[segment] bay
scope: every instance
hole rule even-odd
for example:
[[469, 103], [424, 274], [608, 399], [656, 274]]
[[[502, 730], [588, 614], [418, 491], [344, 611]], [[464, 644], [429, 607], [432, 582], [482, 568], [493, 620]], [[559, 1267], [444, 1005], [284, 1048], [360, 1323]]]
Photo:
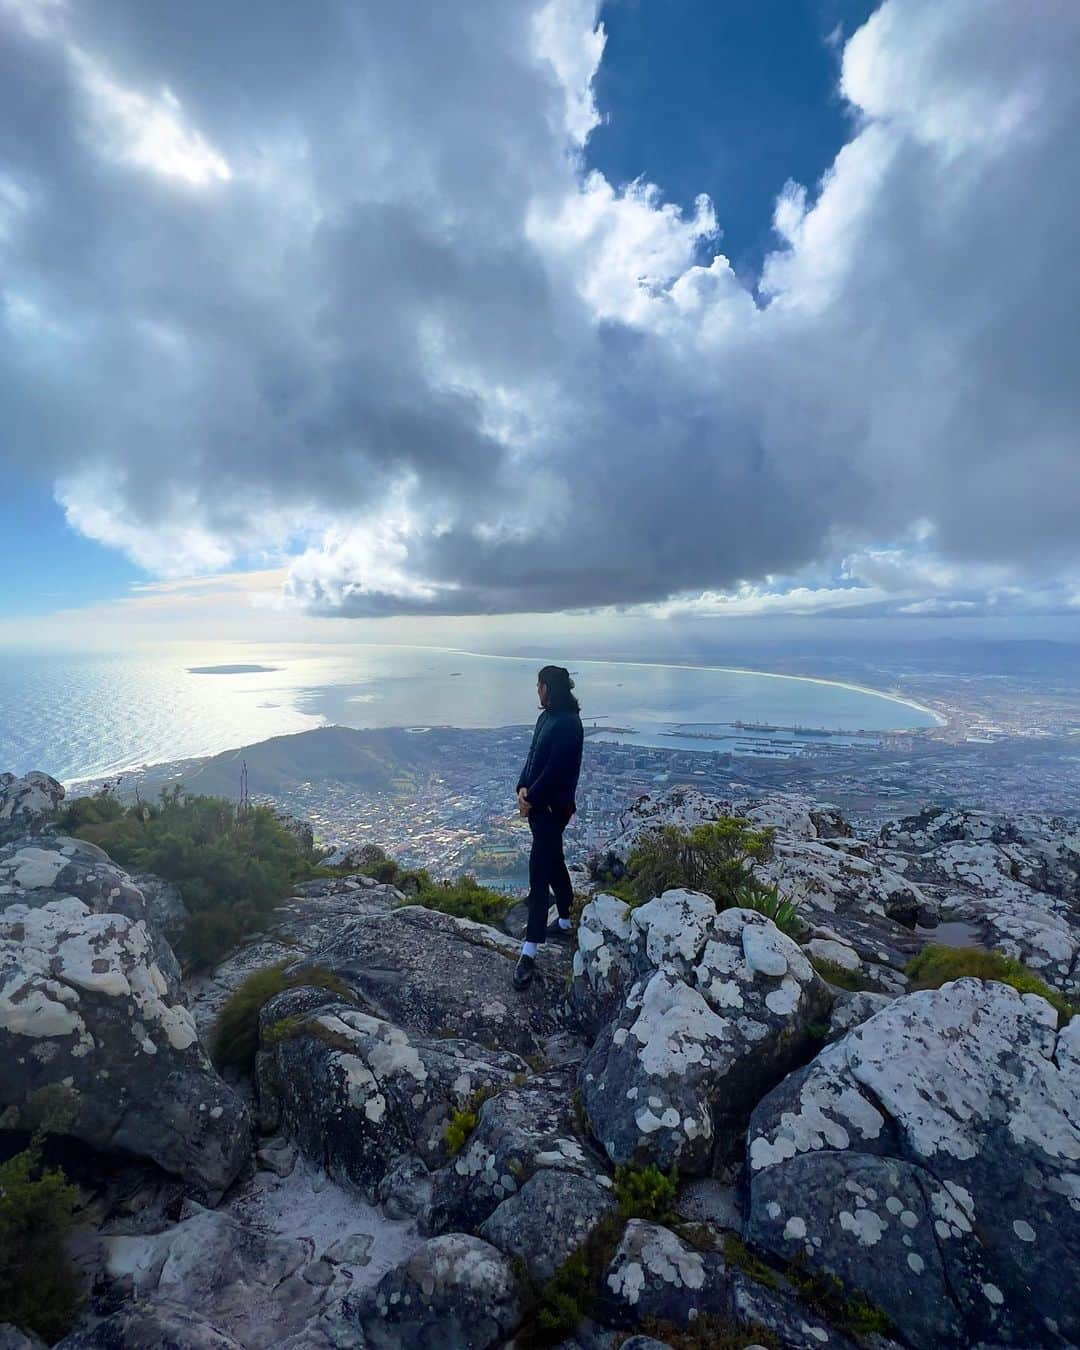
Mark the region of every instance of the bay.
[[926, 709], [870, 691], [830, 682], [713, 667], [603, 661], [561, 656], [512, 657], [428, 647], [357, 644], [267, 646], [219, 643], [169, 646], [120, 654], [18, 650], [0, 654], [0, 770], [44, 769], [66, 783], [148, 764], [207, 755], [276, 736], [330, 724], [359, 728], [442, 725], [473, 729], [528, 724], [536, 717], [535, 680], [538, 666], [552, 660], [573, 672], [586, 724], [615, 728], [612, 738], [705, 749], [720, 748], [734, 722], [829, 730], [842, 735], [928, 727], [940, 719]]

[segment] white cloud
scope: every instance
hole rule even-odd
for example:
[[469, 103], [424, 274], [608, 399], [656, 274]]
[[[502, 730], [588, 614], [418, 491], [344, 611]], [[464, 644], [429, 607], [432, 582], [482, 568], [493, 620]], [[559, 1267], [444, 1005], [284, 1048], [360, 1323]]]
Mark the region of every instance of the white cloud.
[[605, 47], [594, 4], [581, 0], [495, 0], [432, 8], [421, 26], [400, 6], [241, 4], [227, 26], [210, 0], [168, 7], [127, 0], [55, 6], [0, 0], [0, 111], [10, 132], [0, 175], [0, 255], [21, 303], [0, 306], [0, 395], [9, 414], [0, 453], [53, 474], [72, 525], [165, 575], [293, 555], [289, 600], [338, 614], [539, 612], [576, 606], [653, 605], [721, 614], [941, 606], [1059, 606], [1080, 565], [1075, 238], [1080, 7], [1060, 6], [1041, 24], [1010, 0], [888, 0], [844, 48], [841, 87], [851, 106], [853, 133], [819, 186], [777, 185], [777, 242], [754, 295], [715, 249], [722, 223], [705, 197], [683, 213], [644, 180], [621, 189], [585, 169], [582, 148], [598, 118], [591, 82]]
[[175, 95], [166, 87], [154, 99], [119, 85], [86, 53], [72, 46], [68, 53], [88, 98], [90, 117], [87, 134], [93, 143], [111, 156], [166, 178], [174, 178], [196, 187], [205, 187], [216, 181], [226, 182], [233, 176], [227, 162], [198, 131], [185, 124], [183, 109]]

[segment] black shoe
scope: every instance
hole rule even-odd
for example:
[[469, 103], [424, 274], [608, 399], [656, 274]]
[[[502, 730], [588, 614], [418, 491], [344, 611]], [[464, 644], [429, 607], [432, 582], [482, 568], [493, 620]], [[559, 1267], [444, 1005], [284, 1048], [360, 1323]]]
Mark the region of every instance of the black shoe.
[[572, 941], [575, 935], [573, 927], [566, 928], [562, 927], [558, 919], [557, 919], [547, 926], [545, 940], [563, 942]]
[[535, 958], [522, 954], [519, 958], [513, 976], [513, 988], [518, 991], [524, 990], [531, 983], [535, 969]]

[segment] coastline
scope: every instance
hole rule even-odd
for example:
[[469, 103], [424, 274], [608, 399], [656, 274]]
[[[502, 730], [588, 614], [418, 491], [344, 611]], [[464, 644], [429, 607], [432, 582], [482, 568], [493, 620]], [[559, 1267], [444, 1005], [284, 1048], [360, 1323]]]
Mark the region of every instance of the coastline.
[[[699, 664], [687, 662], [656, 662], [621, 660], [598, 658], [566, 658], [576, 665], [624, 666], [629, 668], [695, 670], [719, 673], [731, 673], [836, 687], [883, 699], [931, 716], [939, 727], [948, 725], [948, 719], [932, 708], [914, 699], [853, 682], [818, 676], [796, 675], [751, 668]], [[482, 659], [513, 661], [536, 661], [544, 664], [545, 657], [484, 653], [449, 647], [420, 647], [413, 644], [376, 644], [382, 646], [395, 646], [411, 650], [430, 650]], [[883, 734], [921, 731], [929, 728], [880, 728]]]
[[[630, 669], [685, 670], [741, 675], [835, 687], [895, 703], [931, 717], [935, 727], [948, 726], [948, 719], [934, 709], [914, 699], [853, 682], [819, 676], [799, 675], [749, 668], [673, 661], [661, 662], [599, 658], [565, 658], [575, 666], [624, 667]], [[111, 778], [174, 766], [179, 767], [243, 748], [244, 742], [174, 759], [152, 760], [137, 759], [125, 765], [61, 780], [68, 790]], [[356, 644], [415, 651], [430, 651], [491, 661], [544, 663], [544, 657], [471, 651], [463, 648], [399, 643]], [[882, 734], [906, 733], [919, 734], [933, 728], [876, 728]], [[279, 734], [299, 734], [336, 724], [324, 717], [317, 725], [297, 732]], [[262, 740], [275, 739], [270, 735]]]

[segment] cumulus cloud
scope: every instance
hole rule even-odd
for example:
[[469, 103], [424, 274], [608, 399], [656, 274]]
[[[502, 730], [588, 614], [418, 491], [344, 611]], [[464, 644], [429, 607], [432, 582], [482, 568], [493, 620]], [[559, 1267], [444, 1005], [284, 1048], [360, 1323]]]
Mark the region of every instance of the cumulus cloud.
[[[0, 0], [0, 396], [6, 413], [0, 455], [53, 478], [71, 524], [163, 575], [291, 559], [286, 597], [321, 614], [479, 614], [647, 604], [745, 614], [786, 593], [790, 609], [983, 604], [991, 594], [1073, 595], [1080, 566], [1075, 221], [1080, 9], [1050, 0], [1039, 23], [1010, 0], [887, 0], [843, 48], [841, 84], [854, 130], [820, 185], [777, 184], [776, 248], [751, 292], [717, 250], [723, 223], [705, 197], [683, 213], [645, 181], [620, 187], [587, 170], [582, 148], [600, 115], [591, 86], [605, 43], [592, 0], [477, 0], [468, 7], [237, 3], [224, 23], [219, 5], [147, 6], [140, 0]], [[885, 544], [930, 529], [934, 559], [893, 557]]]

